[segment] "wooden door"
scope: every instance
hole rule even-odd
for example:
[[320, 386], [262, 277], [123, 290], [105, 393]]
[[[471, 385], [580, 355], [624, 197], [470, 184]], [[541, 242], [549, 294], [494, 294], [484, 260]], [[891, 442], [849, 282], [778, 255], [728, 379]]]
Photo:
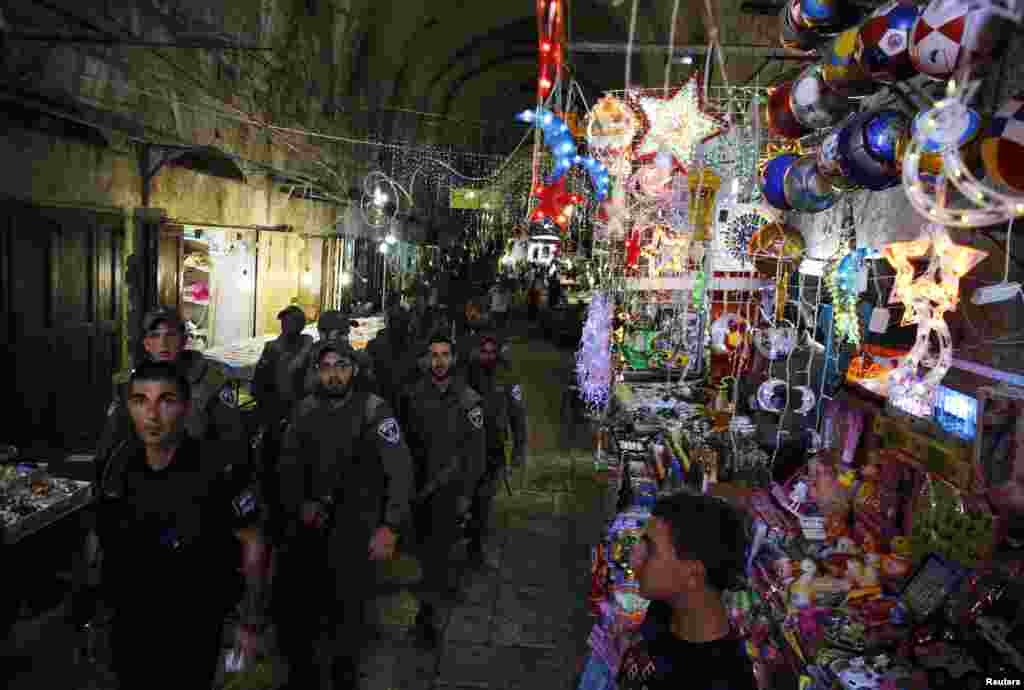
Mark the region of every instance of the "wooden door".
[[176, 312], [181, 313], [181, 301], [184, 249], [184, 226], [164, 223], [160, 226], [158, 242], [157, 275], [157, 294], [160, 306], [172, 307]]
[[24, 445], [44, 445], [69, 450], [90, 449], [98, 438], [111, 397], [113, 374], [121, 361], [121, 293], [124, 216], [116, 211], [106, 212], [78, 209], [41, 208], [21, 202], [0, 202], [0, 351], [3, 355], [0, 377], [9, 384], [0, 388], [6, 418], [1, 439]]

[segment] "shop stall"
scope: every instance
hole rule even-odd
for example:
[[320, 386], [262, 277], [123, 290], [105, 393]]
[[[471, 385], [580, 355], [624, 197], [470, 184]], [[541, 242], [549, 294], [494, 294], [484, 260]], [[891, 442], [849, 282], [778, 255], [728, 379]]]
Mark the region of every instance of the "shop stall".
[[[747, 516], [750, 543], [743, 590], [725, 594], [733, 626], [745, 639], [761, 689], [975, 688], [1024, 677], [1024, 539], [1024, 463], [1020, 449], [1024, 364], [1011, 348], [1019, 344], [1020, 282], [1013, 282], [1012, 224], [1024, 215], [1020, 136], [1022, 100], [994, 76], [1006, 51], [1024, 51], [1021, 4], [957, 2], [821, 3], [791, 0], [779, 14], [783, 45], [807, 51], [807, 65], [770, 86], [715, 87], [695, 75], [676, 87], [609, 92], [590, 110], [588, 156], [556, 160], [548, 185], [579, 161], [595, 175], [595, 253], [607, 257], [584, 316], [577, 361], [577, 389], [601, 430], [595, 437], [595, 469], [607, 482], [605, 531], [594, 536], [590, 601], [595, 621], [580, 690], [614, 687], [621, 655], [644, 619], [647, 602], [640, 598], [628, 561], [658, 496], [682, 490], [717, 495]], [[540, 109], [520, 116], [544, 131], [545, 142], [561, 148], [557, 118]], [[900, 99], [904, 87], [920, 99]]]

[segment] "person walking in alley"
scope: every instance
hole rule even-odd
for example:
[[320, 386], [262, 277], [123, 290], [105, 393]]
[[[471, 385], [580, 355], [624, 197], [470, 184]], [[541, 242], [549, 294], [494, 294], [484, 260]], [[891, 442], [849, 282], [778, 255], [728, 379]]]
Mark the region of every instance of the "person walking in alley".
[[[317, 324], [318, 339], [315, 343], [307, 343], [298, 357], [294, 360], [296, 368], [303, 373], [303, 386], [300, 398], [315, 394], [320, 386], [319, 373], [315, 356], [316, 348], [319, 343], [330, 341], [349, 343], [349, 337], [353, 322], [351, 316], [338, 310], [327, 310], [321, 314]], [[362, 351], [355, 351], [356, 361], [359, 365], [354, 384], [357, 391], [377, 393], [378, 389], [373, 370], [373, 363], [368, 354]]]
[[264, 430], [262, 446], [263, 466], [261, 470], [265, 481], [263, 487], [264, 498], [272, 504], [276, 502], [277, 478], [277, 462], [284, 426], [290, 418], [293, 407], [302, 397], [303, 380], [298, 362], [302, 355], [314, 342], [312, 337], [301, 333], [306, 323], [305, 313], [297, 306], [291, 305], [277, 314], [281, 324], [281, 335], [265, 345], [256, 367], [252, 385], [252, 392], [257, 401], [261, 425]]
[[735, 510], [721, 499], [705, 495], [679, 493], [659, 499], [653, 508], [642, 540], [632, 552], [631, 566], [637, 574], [640, 596], [651, 600], [638, 640], [625, 652], [619, 669], [618, 686], [621, 690], [656, 690], [685, 687], [694, 690], [753, 690], [756, 686], [751, 664], [743, 642], [733, 635], [721, 594], [733, 586], [743, 574], [746, 549], [746, 537], [742, 519]]
[[419, 373], [416, 353], [413, 351], [412, 314], [400, 306], [394, 305], [389, 311], [387, 317], [387, 327], [378, 333], [368, 345], [366, 350], [374, 366], [379, 393], [393, 409], [397, 409], [399, 395], [404, 388], [414, 382]]
[[509, 372], [499, 367], [499, 339], [492, 331], [481, 336], [478, 349], [472, 355], [469, 370], [468, 382], [482, 397], [484, 402], [486, 441], [486, 462], [484, 474], [478, 483], [472, 502], [469, 526], [469, 554], [471, 566], [478, 568], [489, 567], [496, 570], [497, 564], [486, 556], [485, 543], [490, 533], [493, 502], [500, 480], [506, 476], [506, 443], [511, 429], [512, 443], [512, 465], [519, 468], [526, 463], [527, 423], [526, 409], [520, 385], [510, 380]]
[[[245, 466], [248, 462], [248, 440], [238, 406], [234, 388], [219, 366], [209, 360], [200, 352], [185, 349], [186, 338], [185, 325], [175, 311], [169, 308], [162, 307], [150, 311], [143, 318], [140, 338], [136, 345], [134, 361], [138, 367], [147, 362], [161, 362], [171, 365], [188, 380], [192, 397], [184, 423], [187, 433], [194, 439], [221, 441], [222, 448], [230, 448], [231, 465]], [[115, 379], [114, 399], [108, 410], [106, 424], [102, 433], [96, 456], [96, 477], [102, 476], [107, 456], [117, 447], [132, 438], [133, 426], [124, 391], [131, 376], [124, 374]]]
[[460, 524], [467, 516], [476, 487], [483, 473], [485, 442], [483, 400], [459, 377], [454, 375], [456, 362], [450, 338], [445, 333], [436, 333], [428, 341], [429, 372], [404, 393], [400, 418], [407, 428], [417, 476], [414, 518], [417, 540], [417, 553], [423, 574], [419, 587], [421, 606], [416, 621], [416, 636], [421, 643], [433, 648], [438, 642], [437, 610], [456, 590], [449, 556], [460, 535]]
[[[249, 485], [239, 492], [227, 465], [230, 460], [218, 441], [198, 440], [186, 430], [193, 398], [190, 382], [173, 362], [144, 362], [132, 372], [123, 397], [132, 422], [132, 436], [111, 455], [96, 486], [97, 529], [103, 552], [103, 591], [113, 610], [112, 645], [114, 668], [122, 688], [210, 688], [220, 651], [224, 618], [241, 593], [240, 564], [250, 586], [259, 591], [266, 571], [265, 549], [260, 527], [262, 515], [257, 491]], [[261, 611], [249, 608], [238, 636], [243, 651], [250, 654], [262, 620]]]
[[[319, 384], [315, 393], [298, 403], [282, 445], [280, 468], [282, 513], [276, 517], [282, 539], [281, 568], [275, 583], [275, 617], [278, 622], [281, 648], [289, 663], [289, 689], [320, 690], [324, 676], [330, 674], [335, 690], [357, 688], [358, 667], [368, 634], [363, 603], [372, 595], [375, 562], [394, 557], [399, 529], [408, 517], [413, 474], [409, 450], [395, 416], [385, 399], [354, 388], [359, 366], [354, 349], [344, 341], [335, 339], [320, 341], [314, 351]], [[322, 651], [319, 661], [316, 652], [318, 645]]]
[[504, 279], [500, 278], [491, 286], [489, 291], [491, 316], [493, 321], [494, 327], [500, 331], [504, 331], [507, 326], [511, 299], [511, 293], [509, 287]]

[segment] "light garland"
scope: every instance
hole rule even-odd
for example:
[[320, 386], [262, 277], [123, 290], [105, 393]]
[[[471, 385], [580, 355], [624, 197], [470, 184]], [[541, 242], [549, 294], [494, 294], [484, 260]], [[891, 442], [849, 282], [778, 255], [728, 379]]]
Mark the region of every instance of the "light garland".
[[872, 252], [868, 249], [862, 248], [850, 251], [847, 247], [837, 260], [831, 263], [825, 272], [825, 283], [832, 300], [834, 329], [840, 340], [855, 346], [860, 343], [860, 326], [857, 312], [858, 298], [858, 275], [865, 269], [864, 261]]
[[611, 345], [613, 303], [609, 294], [600, 291], [594, 295], [588, 309], [588, 316], [584, 328], [576, 358], [576, 367], [577, 381], [581, 396], [591, 410], [596, 412], [603, 410], [608, 403], [612, 381]]
[[563, 120], [546, 109], [539, 108], [520, 113], [516, 118], [520, 121], [535, 125], [542, 130], [544, 141], [555, 160], [554, 171], [547, 181], [550, 184], [557, 181], [575, 165], [583, 165], [587, 171], [594, 187], [596, 197], [600, 200], [607, 198], [610, 181], [608, 170], [602, 163], [593, 157], [579, 155], [572, 133]]
[[705, 109], [701, 96], [699, 75], [695, 74], [673, 94], [667, 98], [652, 96], [632, 96], [631, 104], [643, 115], [646, 126], [634, 146], [636, 159], [651, 159], [663, 152], [671, 154], [682, 169], [688, 169], [694, 162], [695, 146], [714, 137], [726, 129], [726, 124], [718, 115]]

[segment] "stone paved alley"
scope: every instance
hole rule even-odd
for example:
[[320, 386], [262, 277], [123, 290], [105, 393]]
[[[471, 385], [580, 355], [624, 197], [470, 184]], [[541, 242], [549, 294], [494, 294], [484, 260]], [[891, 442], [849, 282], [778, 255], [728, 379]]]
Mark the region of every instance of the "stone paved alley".
[[[373, 604], [380, 633], [366, 662], [362, 684], [363, 690], [423, 690], [429, 688], [564, 690], [574, 687], [591, 622], [585, 604], [589, 583], [590, 548], [602, 528], [601, 489], [593, 474], [589, 430], [580, 424], [568, 433], [559, 426], [561, 398], [573, 359], [572, 349], [560, 349], [520, 326], [511, 340], [513, 361], [530, 407], [530, 459], [526, 468], [511, 474], [512, 496], [504, 488], [497, 498], [492, 558], [500, 561], [500, 571], [464, 576], [459, 600], [444, 612], [446, 622], [442, 646], [435, 654], [420, 651], [406, 639], [417, 605], [404, 586], [418, 578], [418, 568], [413, 560], [401, 556], [382, 569], [380, 594]], [[64, 624], [61, 608], [21, 623], [17, 633], [21, 669], [9, 690], [48, 688], [106, 690], [114, 686], [102, 668], [75, 659], [76, 635]]]

